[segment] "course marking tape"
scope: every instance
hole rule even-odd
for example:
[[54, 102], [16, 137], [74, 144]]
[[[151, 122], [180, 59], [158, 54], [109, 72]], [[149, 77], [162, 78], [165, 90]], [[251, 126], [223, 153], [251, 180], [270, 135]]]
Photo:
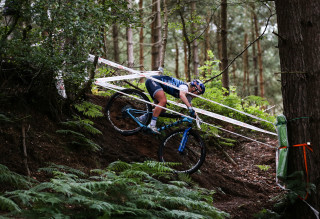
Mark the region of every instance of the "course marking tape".
[[[150, 104], [154, 106], [157, 106], [161, 108], [169, 111], [179, 115], [184, 116], [188, 118], [195, 119], [191, 117], [175, 111], [158, 105], [154, 103], [138, 98], [125, 93], [120, 90], [122, 90], [126, 89], [115, 85], [110, 84], [106, 83], [105, 82], [104, 87], [109, 89], [120, 93], [124, 95], [129, 96], [142, 102], [144, 102]], [[277, 147], [261, 142], [256, 140], [242, 135], [228, 130], [222, 128], [206, 122], [202, 121], [201, 122], [201, 123], [214, 127], [223, 131], [249, 140], [255, 142], [259, 144], [263, 144], [264, 145], [272, 148], [276, 148]], [[198, 108], [194, 108], [197, 113]], [[172, 101], [169, 102], [175, 104], [177, 104]], [[96, 85], [100, 85], [100, 86], [102, 85], [98, 84]], [[109, 85], [106, 85], [107, 84]]]
[[[218, 114], [194, 107], [193, 107], [196, 112], [201, 114], [209, 116], [222, 121], [228, 122], [232, 124], [233, 124], [257, 131], [273, 135], [277, 136], [277, 134], [259, 128], [251, 125], [234, 119], [224, 116], [222, 116]], [[118, 86], [110, 84], [106, 82], [102, 82], [98, 80], [95, 83], [98, 85], [106, 87], [106, 88], [111, 87], [117, 89], [121, 89]], [[177, 103], [173, 101], [169, 100], [167, 100], [169, 103], [183, 108], [188, 108], [183, 104]]]
[[[99, 57], [98, 62], [99, 63], [103, 63], [119, 69], [125, 70], [131, 73], [140, 75], [147, 78], [155, 81], [170, 87], [174, 88], [178, 90], [183, 90], [173, 85], [166, 83], [162, 81], [149, 76], [144, 74], [139, 71], [135, 70], [129, 68], [113, 62]], [[205, 100], [232, 110], [258, 120], [273, 124], [273, 123], [269, 121], [258, 117], [248, 113], [238, 110], [220, 103], [214, 101], [195, 94], [190, 92], [186, 92], [190, 95]], [[93, 55], [89, 54], [89, 60], [91, 60], [92, 61], [94, 57]]]
[[[143, 76], [131, 74], [131, 75], [115, 76], [111, 77], [99, 78], [95, 80], [102, 82], [100, 83], [104, 82], [108, 82], [121, 80], [132, 79], [142, 78]], [[144, 74], [149, 76], [158, 75], [158, 72], [151, 72], [147, 73], [144, 73]]]
[[[193, 107], [197, 113], [201, 113], [201, 114], [209, 116], [220, 120], [223, 121], [237, 125], [250, 129], [258, 131], [277, 136], [277, 134], [272, 132], [267, 131], [251, 125], [234, 119], [224, 116], [218, 114], [205, 110]], [[175, 101], [166, 100], [171, 104], [173, 104], [179, 106], [183, 108], [187, 108], [184, 104], [173, 102]]]

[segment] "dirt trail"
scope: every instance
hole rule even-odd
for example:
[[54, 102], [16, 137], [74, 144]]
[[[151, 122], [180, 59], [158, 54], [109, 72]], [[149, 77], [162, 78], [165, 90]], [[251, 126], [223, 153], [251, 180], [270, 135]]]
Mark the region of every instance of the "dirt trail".
[[[250, 142], [244, 142], [232, 148], [225, 147], [224, 149], [234, 160], [238, 164], [235, 166], [228, 160], [222, 152], [213, 145], [207, 145], [207, 155], [206, 160], [200, 171], [192, 175], [193, 180], [200, 186], [209, 189], [215, 190], [213, 205], [218, 208], [230, 214], [232, 218], [253, 218], [253, 215], [263, 209], [272, 207], [273, 203], [271, 199], [281, 193], [280, 189], [275, 185], [275, 150], [265, 146]], [[57, 147], [57, 145], [62, 145], [66, 139], [62, 139], [56, 132], [59, 128], [59, 124], [36, 112], [30, 111], [32, 118], [28, 124], [27, 133], [28, 164], [34, 178], [40, 177], [37, 172], [37, 168], [45, 166], [47, 162], [66, 165], [86, 171], [92, 168], [104, 168], [108, 163], [118, 160], [129, 162], [139, 162], [152, 159], [157, 160], [157, 154], [158, 146], [162, 139], [158, 136], [142, 134], [140, 133], [134, 136], [129, 137], [125, 137], [116, 132], [110, 125], [105, 118], [95, 119], [95, 127], [102, 131], [103, 135], [97, 136], [95, 140], [103, 149], [99, 152], [89, 152], [80, 148], [69, 149], [65, 147]], [[0, 149], [0, 163], [6, 165], [11, 169], [24, 174], [23, 170], [24, 166], [21, 152], [19, 144], [21, 136], [21, 127], [12, 127], [8, 126], [0, 130], [0, 142], [2, 142]], [[97, 104], [104, 106], [107, 100], [106, 98], [94, 96], [90, 96], [91, 101]], [[271, 144], [276, 146], [276, 141], [263, 136], [259, 136]], [[271, 167], [267, 170], [260, 170], [256, 165], [268, 165]]]

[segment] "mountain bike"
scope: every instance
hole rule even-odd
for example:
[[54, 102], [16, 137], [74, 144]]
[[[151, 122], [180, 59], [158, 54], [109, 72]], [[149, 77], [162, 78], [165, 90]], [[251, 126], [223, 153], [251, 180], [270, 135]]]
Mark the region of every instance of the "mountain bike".
[[[196, 131], [192, 129], [192, 120], [186, 117], [174, 114], [164, 113], [159, 116], [170, 118], [177, 118], [178, 120], [162, 127], [158, 128], [159, 132], [165, 130], [171, 127], [186, 123], [187, 127], [173, 131], [166, 135], [158, 150], [158, 157], [161, 162], [166, 162], [175, 163], [171, 167], [178, 173], [186, 173], [191, 174], [197, 171], [201, 166], [205, 160], [206, 152], [204, 141]], [[113, 94], [110, 98], [105, 108], [105, 112], [110, 123], [118, 132], [125, 136], [133, 135], [140, 131], [148, 132], [147, 126], [150, 122], [152, 115], [152, 106], [149, 102], [149, 98], [143, 93], [134, 89], [125, 89]], [[144, 122], [139, 121], [137, 117], [141, 116], [147, 112], [148, 115]]]

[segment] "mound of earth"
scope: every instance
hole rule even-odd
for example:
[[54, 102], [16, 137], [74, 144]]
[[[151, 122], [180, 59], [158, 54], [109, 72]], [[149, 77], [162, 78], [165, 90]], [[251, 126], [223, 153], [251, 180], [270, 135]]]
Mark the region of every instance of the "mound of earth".
[[[71, 148], [65, 145], [69, 138], [60, 136], [56, 131], [63, 128], [60, 123], [51, 119], [31, 108], [26, 111], [19, 112], [16, 107], [0, 106], [0, 112], [4, 112], [8, 117], [23, 118], [22, 122], [1, 125], [0, 134], [0, 163], [6, 165], [12, 170], [22, 174], [26, 174], [25, 159], [22, 146], [24, 141], [27, 149], [27, 161], [31, 176], [41, 181], [44, 177], [37, 172], [38, 168], [48, 166], [48, 162], [65, 165], [88, 172], [94, 168], [103, 168], [113, 161], [120, 160], [127, 162], [140, 162], [151, 159], [156, 160], [158, 147], [163, 137], [139, 133], [133, 136], [125, 137], [114, 130], [105, 118], [94, 119], [95, 127], [104, 133], [95, 137], [95, 142], [101, 146], [103, 150], [96, 152], [91, 152], [82, 148]], [[274, 203], [272, 199], [283, 192], [275, 184], [275, 149], [252, 142], [245, 142], [242, 138], [242, 142], [233, 147], [224, 147], [223, 151], [214, 145], [207, 145], [207, 157], [199, 172], [191, 175], [192, 179], [200, 186], [208, 189], [215, 190], [213, 205], [219, 209], [229, 213], [232, 218], [253, 218], [255, 214], [264, 209], [271, 209]], [[90, 101], [104, 107], [108, 99], [104, 97], [89, 95]], [[267, 143], [273, 145], [277, 144], [276, 139], [269, 136], [258, 135]], [[262, 170], [256, 165], [268, 165], [269, 169]], [[231, 162], [230, 158], [235, 161], [236, 165]], [[226, 154], [230, 155], [229, 159]]]

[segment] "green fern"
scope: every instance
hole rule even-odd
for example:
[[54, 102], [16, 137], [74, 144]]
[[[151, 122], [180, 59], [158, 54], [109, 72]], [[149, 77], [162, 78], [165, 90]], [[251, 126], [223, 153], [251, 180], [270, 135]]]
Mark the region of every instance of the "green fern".
[[79, 170], [63, 165], [58, 165], [53, 163], [49, 163], [50, 165], [50, 166], [43, 168], [41, 168], [37, 171], [43, 171], [49, 173], [57, 172], [58, 171], [62, 171], [75, 174], [75, 175], [83, 177], [88, 176], [85, 173]]
[[66, 135], [70, 135], [73, 136], [74, 140], [70, 143], [74, 145], [84, 146], [89, 148], [93, 151], [97, 151], [101, 150], [101, 148], [98, 144], [94, 143], [91, 139], [89, 139], [83, 134], [75, 131], [69, 130], [58, 130], [55, 132]]
[[93, 127], [93, 123], [94, 124], [91, 120], [86, 119], [82, 120], [79, 117], [77, 121], [72, 121], [62, 122], [61, 124], [71, 128], [76, 128], [83, 129], [93, 134], [101, 134], [103, 133], [99, 130]]
[[13, 122], [10, 118], [3, 114], [0, 114], [0, 121], [3, 122], [8, 123], [12, 123]]
[[6, 210], [12, 211], [21, 212], [21, 210], [17, 204], [13, 201], [10, 199], [3, 196], [0, 196], [0, 209], [3, 210], [8, 211]]
[[[229, 215], [218, 210], [212, 206], [212, 192], [203, 189], [195, 188], [188, 188], [186, 182], [173, 181], [170, 183], [163, 183], [152, 176], [163, 176], [163, 169], [159, 168], [162, 164], [158, 164], [152, 161], [147, 161], [143, 163], [136, 163], [128, 164], [121, 161], [116, 161], [108, 166], [106, 170], [92, 170], [90, 174], [95, 174], [90, 177], [79, 171], [63, 166], [51, 164], [48, 168], [42, 168], [41, 171], [45, 171], [53, 174], [53, 178], [48, 182], [40, 183], [28, 190], [19, 190], [6, 193], [11, 204], [22, 209], [20, 212], [14, 210], [10, 213], [16, 217], [40, 218], [41, 217], [48, 218], [53, 217], [70, 218], [68, 217], [96, 218], [100, 217], [113, 218], [175, 218], [179, 217], [186, 218], [223, 218]], [[6, 210], [10, 209], [8, 203]], [[165, 173], [170, 177], [170, 172]], [[159, 174], [155, 170], [160, 170]]]
[[4, 166], [5, 165], [0, 164], [0, 183], [13, 186], [17, 188], [25, 188], [30, 187], [32, 183], [31, 183], [27, 177], [23, 176], [9, 170], [8, 167]]
[[85, 101], [80, 104], [75, 104], [74, 106], [78, 111], [83, 113], [83, 114], [92, 118], [103, 117], [103, 113], [101, 112], [102, 108], [103, 107], [94, 104], [90, 102]]

